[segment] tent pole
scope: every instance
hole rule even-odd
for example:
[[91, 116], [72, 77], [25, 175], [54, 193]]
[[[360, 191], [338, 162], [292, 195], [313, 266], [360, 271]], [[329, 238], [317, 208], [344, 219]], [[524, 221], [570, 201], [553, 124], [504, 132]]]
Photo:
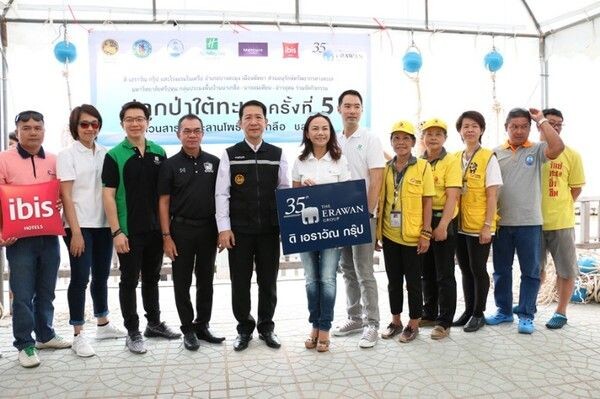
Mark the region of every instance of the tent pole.
[[[2, 59], [2, 79], [1, 83], [2, 89], [1, 100], [2, 110], [0, 115], [0, 119], [2, 126], [2, 133], [0, 139], [0, 150], [3, 150], [7, 148], [8, 140], [8, 121], [7, 114], [8, 110], [7, 103], [7, 59], [6, 61], [7, 53], [7, 34], [6, 19], [3, 15], [0, 19], [0, 31], [1, 53], [0, 55]], [[0, 305], [4, 305], [4, 274], [5, 268], [4, 255], [4, 251], [0, 249]]]
[[2, 96], [1, 98], [2, 110], [0, 118], [2, 122], [2, 134], [0, 140], [0, 150], [3, 150], [7, 148], [8, 138], [8, 130], [7, 107], [7, 59], [6, 61], [7, 53], [7, 34], [6, 17], [0, 17], [0, 35], [2, 50], [1, 48], [2, 66]]
[[541, 37], [539, 43], [540, 70], [541, 88], [541, 103], [542, 109], [548, 108], [549, 98], [549, 69], [548, 62], [546, 58], [546, 42], [545, 37]]

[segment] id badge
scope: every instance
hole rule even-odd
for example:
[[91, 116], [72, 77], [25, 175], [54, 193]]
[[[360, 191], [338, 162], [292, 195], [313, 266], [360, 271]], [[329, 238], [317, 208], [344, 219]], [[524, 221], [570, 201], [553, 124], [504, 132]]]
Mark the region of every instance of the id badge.
[[390, 223], [391, 227], [396, 228], [400, 228], [401, 226], [401, 212], [399, 211], [392, 211], [390, 214]]

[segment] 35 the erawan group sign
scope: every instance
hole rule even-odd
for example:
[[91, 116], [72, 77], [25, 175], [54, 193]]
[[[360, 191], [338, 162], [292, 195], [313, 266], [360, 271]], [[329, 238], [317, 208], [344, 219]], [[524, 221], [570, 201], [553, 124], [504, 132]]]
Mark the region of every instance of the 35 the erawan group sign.
[[294, 188], [277, 189], [276, 196], [278, 215], [283, 253], [286, 254], [363, 244], [371, 241], [371, 233], [365, 181], [361, 179], [337, 183], [324, 184]]
[[267, 106], [269, 123], [265, 135], [266, 140], [272, 142], [299, 142], [304, 121], [310, 115], [317, 112], [329, 114], [336, 112], [337, 98], [341, 92], [350, 88], [358, 90], [363, 94], [365, 102], [362, 124], [370, 128], [369, 78], [370, 74], [370, 40], [368, 35], [329, 33], [253, 32], [239, 33], [195, 31], [95, 31], [89, 34], [92, 100], [103, 115], [104, 121], [99, 140], [103, 145], [113, 145], [122, 140], [123, 134], [118, 117], [121, 105], [134, 99], [149, 105], [152, 117], [146, 137], [160, 144], [177, 144], [176, 131], [178, 118], [190, 112], [203, 118], [205, 126], [205, 143], [226, 143], [239, 141], [243, 135], [236, 124], [241, 103], [251, 99], [261, 100]]

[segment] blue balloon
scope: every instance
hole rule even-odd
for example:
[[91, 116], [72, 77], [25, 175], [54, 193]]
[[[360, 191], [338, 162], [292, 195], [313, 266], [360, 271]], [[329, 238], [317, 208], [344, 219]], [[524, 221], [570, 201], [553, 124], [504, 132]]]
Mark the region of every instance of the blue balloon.
[[75, 45], [73, 43], [66, 41], [61, 41], [55, 45], [54, 50], [54, 54], [57, 60], [62, 63], [71, 63], [76, 59], [77, 53]]
[[501, 54], [495, 50], [492, 50], [492, 51], [486, 54], [484, 58], [484, 64], [487, 69], [491, 72], [495, 72], [499, 70], [503, 65], [503, 58]]
[[403, 57], [403, 68], [405, 72], [413, 73], [417, 72], [421, 69], [422, 65], [422, 56], [418, 52], [412, 51], [407, 51]]

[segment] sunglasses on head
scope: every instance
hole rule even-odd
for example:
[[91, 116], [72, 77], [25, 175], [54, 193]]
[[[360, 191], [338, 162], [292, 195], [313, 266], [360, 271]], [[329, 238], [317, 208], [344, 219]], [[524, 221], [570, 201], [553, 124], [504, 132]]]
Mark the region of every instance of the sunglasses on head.
[[44, 119], [44, 118], [42, 114], [36, 111], [28, 110], [30, 111], [25, 111], [21, 112], [17, 115], [15, 119], [15, 123], [22, 122], [26, 122], [32, 119], [37, 122], [42, 121], [43, 123]]
[[78, 124], [82, 129], [86, 129], [90, 127], [90, 126], [94, 129], [98, 129], [99, 127], [99, 122], [97, 121], [90, 122], [86, 121], [82, 121]]

